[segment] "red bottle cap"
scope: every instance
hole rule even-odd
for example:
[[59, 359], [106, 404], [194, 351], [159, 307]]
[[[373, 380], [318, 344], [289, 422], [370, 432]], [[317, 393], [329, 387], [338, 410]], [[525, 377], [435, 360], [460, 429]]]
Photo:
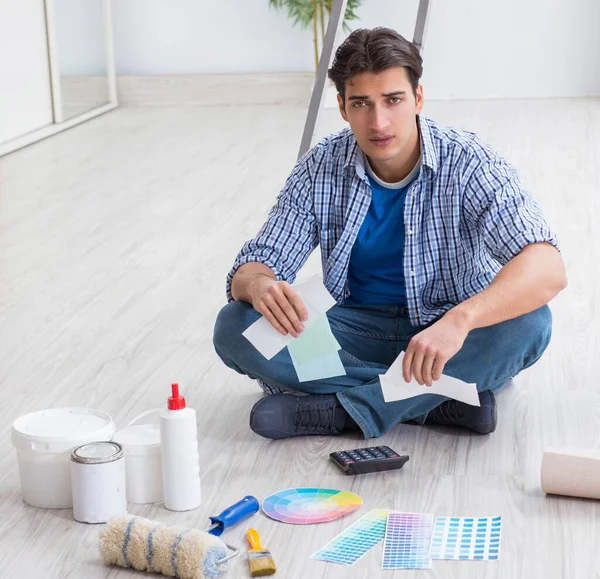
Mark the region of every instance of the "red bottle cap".
[[179, 387], [177, 383], [173, 383], [171, 387], [172, 387], [172, 396], [168, 398], [168, 410], [177, 410], [186, 408], [185, 398], [179, 394]]

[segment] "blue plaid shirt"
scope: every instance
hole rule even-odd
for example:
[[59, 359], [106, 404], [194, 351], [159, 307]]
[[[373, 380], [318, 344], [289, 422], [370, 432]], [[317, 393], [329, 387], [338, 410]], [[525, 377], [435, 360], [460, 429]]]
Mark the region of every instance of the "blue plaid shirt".
[[[422, 162], [420, 174], [408, 191], [404, 211], [405, 232], [404, 261], [408, 311], [412, 325], [421, 326], [435, 320], [454, 306], [485, 289], [503, 266], [529, 244], [547, 241], [558, 248], [557, 239], [548, 226], [538, 204], [521, 186], [516, 170], [473, 133], [440, 126], [431, 120], [419, 115]], [[298, 160], [257, 236], [244, 244], [227, 278], [226, 288], [228, 300], [232, 302], [231, 283], [237, 268], [249, 262], [259, 262], [268, 266], [278, 279], [292, 283], [312, 251], [320, 244], [324, 285], [339, 304], [349, 295], [347, 275], [351, 250], [371, 201], [371, 189], [365, 171], [363, 154], [349, 127], [325, 138]]]

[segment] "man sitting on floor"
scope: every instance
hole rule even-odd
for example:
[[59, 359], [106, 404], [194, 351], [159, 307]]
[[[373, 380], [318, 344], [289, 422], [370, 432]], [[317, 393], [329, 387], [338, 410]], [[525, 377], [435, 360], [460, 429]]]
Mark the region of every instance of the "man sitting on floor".
[[[460, 426], [482, 434], [495, 431], [497, 412], [494, 394], [512, 377], [537, 362], [550, 341], [552, 320], [547, 303], [566, 286], [566, 275], [555, 237], [536, 202], [521, 186], [517, 173], [502, 157], [472, 133], [442, 126], [423, 116], [422, 61], [417, 48], [392, 29], [378, 28], [353, 32], [338, 49], [329, 76], [337, 87], [340, 114], [351, 127], [323, 139], [297, 162], [259, 234], [242, 247], [227, 280], [228, 304], [220, 311], [214, 330], [215, 350], [227, 366], [258, 381], [270, 395], [256, 402], [250, 414], [250, 428], [264, 437], [276, 439], [305, 435], [335, 435], [360, 428], [365, 438], [381, 436], [399, 422]], [[287, 348], [268, 361], [241, 333], [263, 315], [280, 333], [298, 336], [308, 315], [300, 297], [290, 285], [310, 254], [320, 244], [322, 254], [323, 282], [337, 303], [327, 314], [347, 375], [299, 383]], [[481, 407], [475, 407], [432, 393], [386, 404], [377, 376], [384, 373], [403, 350], [403, 379], [429, 385], [443, 374], [477, 385]]]

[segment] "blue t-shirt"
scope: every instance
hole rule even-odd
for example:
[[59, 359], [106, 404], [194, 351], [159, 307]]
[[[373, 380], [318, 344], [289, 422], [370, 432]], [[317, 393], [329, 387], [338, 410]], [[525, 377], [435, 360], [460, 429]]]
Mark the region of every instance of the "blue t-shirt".
[[351, 252], [348, 275], [348, 286], [350, 294], [345, 303], [364, 304], [395, 304], [406, 305], [406, 291], [403, 264], [405, 226], [404, 228], [404, 203], [407, 191], [419, 173], [420, 163], [418, 163], [408, 176], [399, 183], [391, 184], [385, 183], [375, 175], [365, 157], [365, 164], [372, 191], [372, 200]]

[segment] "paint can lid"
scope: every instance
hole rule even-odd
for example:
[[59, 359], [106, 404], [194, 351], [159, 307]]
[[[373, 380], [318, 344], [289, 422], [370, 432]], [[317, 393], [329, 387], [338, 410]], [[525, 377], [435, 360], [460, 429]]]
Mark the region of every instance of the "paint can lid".
[[83, 464], [101, 464], [113, 462], [123, 457], [124, 453], [121, 445], [114, 442], [108, 442], [102, 441], [83, 444], [74, 449], [71, 454], [71, 461]]
[[111, 440], [116, 428], [111, 416], [98, 410], [83, 408], [53, 408], [30, 413], [17, 418], [12, 425], [11, 437], [13, 446], [19, 450], [49, 453], [61, 453], [71, 451], [76, 447], [87, 442]]
[[154, 454], [160, 452], [160, 427], [156, 424], [141, 424], [137, 425], [131, 425], [117, 431], [112, 439], [122, 445], [127, 455], [141, 455]]

